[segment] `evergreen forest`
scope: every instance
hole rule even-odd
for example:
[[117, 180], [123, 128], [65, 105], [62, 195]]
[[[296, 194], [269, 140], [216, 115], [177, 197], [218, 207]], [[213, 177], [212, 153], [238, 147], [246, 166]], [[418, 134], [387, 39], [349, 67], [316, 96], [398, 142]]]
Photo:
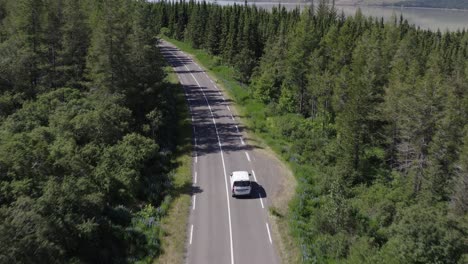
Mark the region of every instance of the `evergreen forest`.
[[161, 252], [160, 218], [164, 215], [170, 202], [171, 176], [177, 130], [176, 99], [177, 91], [165, 81], [164, 61], [159, 53], [151, 8], [145, 1], [117, 0], [0, 0], [0, 263], [148, 263]]
[[149, 2], [142, 0], [0, 0], [0, 263], [149, 263], [161, 253], [162, 229], [159, 221], [167, 212], [173, 190], [172, 177], [178, 132], [179, 88], [166, 82], [165, 63], [157, 47], [158, 34], [186, 42], [215, 56], [221, 64], [232, 67], [248, 96], [237, 102], [258, 106], [250, 115], [254, 132], [274, 139], [279, 153], [290, 165], [299, 184], [288, 215], [289, 228], [300, 250], [302, 263], [468, 263], [468, 31], [438, 32], [422, 30], [410, 25], [401, 17], [395, 17], [391, 22], [365, 17], [359, 12], [349, 18], [339, 13], [326, 0], [305, 9], [288, 11], [280, 6], [270, 11], [242, 5], [222, 6], [200, 2]]
[[290, 231], [297, 241], [303, 263], [468, 263], [468, 35], [467, 31], [437, 32], [422, 30], [408, 24], [404, 18], [395, 16], [390, 22], [363, 16], [359, 11], [349, 18], [339, 13], [326, 1], [322, 0], [319, 4], [300, 10], [287, 11], [281, 6], [268, 11], [245, 5], [220, 6], [203, 2], [151, 2], [155, 30], [168, 37], [190, 43], [194, 48], [203, 49], [237, 71], [236, 77], [249, 95], [237, 103], [255, 103], [258, 111], [249, 113], [254, 131], [273, 138], [279, 145], [278, 151], [290, 163], [298, 182], [297, 194], [290, 206]]

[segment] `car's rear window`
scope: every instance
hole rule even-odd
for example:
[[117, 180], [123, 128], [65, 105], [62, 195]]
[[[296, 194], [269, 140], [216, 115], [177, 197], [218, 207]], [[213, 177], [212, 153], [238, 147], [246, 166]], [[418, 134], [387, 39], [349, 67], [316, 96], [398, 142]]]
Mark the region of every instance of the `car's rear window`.
[[234, 186], [239, 187], [245, 187], [250, 186], [250, 181], [236, 181], [235, 183], [234, 181]]

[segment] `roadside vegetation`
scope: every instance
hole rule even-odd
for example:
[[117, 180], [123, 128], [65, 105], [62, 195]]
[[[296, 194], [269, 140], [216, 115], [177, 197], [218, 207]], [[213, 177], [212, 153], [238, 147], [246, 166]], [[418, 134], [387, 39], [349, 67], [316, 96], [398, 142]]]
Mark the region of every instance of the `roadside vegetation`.
[[184, 152], [191, 143], [186, 140], [190, 135], [178, 133], [186, 128], [186, 107], [178, 85], [168, 83], [164, 69], [165, 63], [157, 47], [157, 33], [152, 25], [151, 7], [144, 1], [121, 0], [0, 0], [0, 263], [150, 263], [162, 253], [166, 231], [164, 218], [173, 211], [172, 203], [179, 204], [178, 194], [185, 190], [190, 172]]
[[177, 76], [173, 71], [172, 67], [168, 66], [165, 68], [168, 73], [168, 81], [174, 86], [172, 91], [176, 94], [178, 122], [177, 145], [174, 155], [176, 167], [171, 176], [172, 182], [172, 187], [170, 190], [170, 197], [172, 197], [168, 213], [161, 218], [162, 231], [164, 235], [161, 239], [161, 255], [155, 258], [155, 263], [168, 264], [184, 263], [187, 235], [187, 226], [190, 210], [192, 186], [192, 125], [190, 121], [190, 115], [183, 91], [183, 89], [179, 83]]
[[[233, 93], [236, 101], [244, 107], [252, 129], [267, 141], [291, 166], [298, 181], [298, 189], [287, 214], [290, 232], [295, 237], [303, 263], [466, 263], [468, 247], [468, 132], [468, 36], [466, 32], [434, 32], [415, 29], [400, 17], [389, 23], [362, 16], [359, 11], [355, 16], [346, 18], [329, 6], [327, 1], [321, 1], [319, 5], [303, 10], [288, 11], [280, 7], [269, 12], [250, 6], [222, 6], [190, 2], [174, 3], [164, 2], [152, 3], [155, 28], [166, 36], [186, 43], [196, 49], [202, 49], [214, 56], [200, 55], [199, 59], [223, 82], [227, 80], [226, 88]], [[233, 76], [240, 84], [230, 85]]]

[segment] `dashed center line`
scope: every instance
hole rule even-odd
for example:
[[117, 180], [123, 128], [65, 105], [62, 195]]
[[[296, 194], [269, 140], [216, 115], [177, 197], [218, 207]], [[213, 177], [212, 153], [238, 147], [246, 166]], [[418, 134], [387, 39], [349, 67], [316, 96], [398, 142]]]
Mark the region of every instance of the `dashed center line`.
[[193, 223], [191, 226], [190, 239], [190, 243], [189, 241], [190, 245], [192, 244], [193, 232]]
[[229, 106], [228, 105], [227, 108], [230, 112], [231, 110]]
[[231, 119], [234, 120], [236, 119], [234, 117], [231, 113]]
[[197, 184], [197, 172], [195, 171], [194, 179], [194, 183]]
[[196, 195], [193, 195], [193, 208], [191, 209], [195, 210], [196, 206]]
[[245, 154], [247, 158], [247, 159], [250, 163], [251, 160], [249, 155], [246, 151]]
[[245, 143], [242, 137], [239, 137], [242, 145], [245, 145]]

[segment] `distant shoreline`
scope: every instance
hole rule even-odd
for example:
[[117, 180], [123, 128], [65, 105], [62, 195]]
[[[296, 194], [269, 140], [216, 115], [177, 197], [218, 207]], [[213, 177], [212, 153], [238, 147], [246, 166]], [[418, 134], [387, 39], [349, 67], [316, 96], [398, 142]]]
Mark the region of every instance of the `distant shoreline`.
[[[442, 11], [444, 10], [451, 11], [455, 11], [468, 12], [468, 8], [460, 9], [462, 8], [449, 8], [435, 7], [413, 6], [396, 5], [386, 4], [356, 4], [348, 3], [350, 4], [343, 3], [339, 3], [334, 6], [340, 6], [363, 7], [371, 7], [388, 8], [399, 9], [397, 8], [409, 9], [413, 9], [434, 10], [438, 10]], [[310, 2], [296, 1], [292, 2], [286, 1], [274, 1], [268, 0], [264, 1], [260, 0], [258, 1], [246, 1], [250, 4], [254, 3], [271, 4], [284, 4], [291, 5], [295, 4], [302, 5], [308, 4]], [[225, 2], [244, 3], [244, 1], [219, 0], [215, 2]], [[214, 2], [213, 0], [208, 2]]]

